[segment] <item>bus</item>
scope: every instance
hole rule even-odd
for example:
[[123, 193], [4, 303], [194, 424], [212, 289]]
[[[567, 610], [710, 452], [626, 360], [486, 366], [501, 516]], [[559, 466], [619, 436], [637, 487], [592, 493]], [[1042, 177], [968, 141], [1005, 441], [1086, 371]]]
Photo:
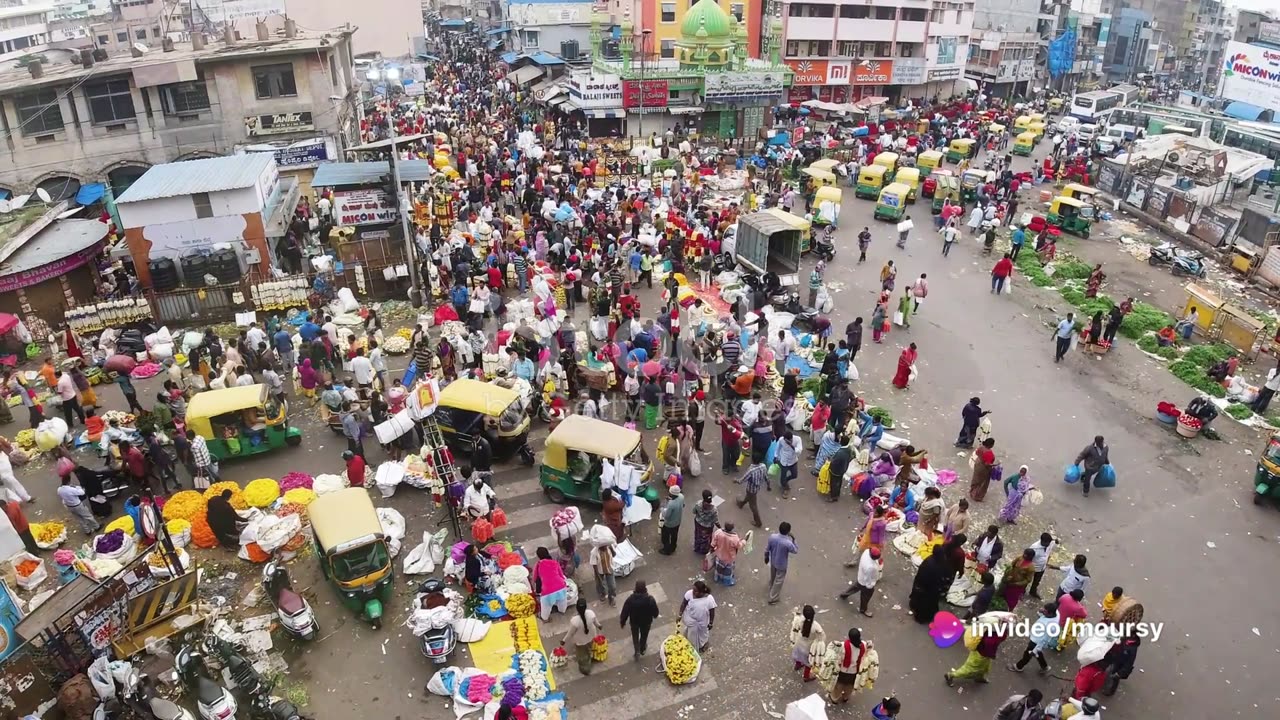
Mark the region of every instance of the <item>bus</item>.
[[1107, 120], [1114, 109], [1122, 105], [1122, 96], [1109, 91], [1094, 91], [1083, 93], [1077, 93], [1072, 99], [1069, 114], [1079, 119], [1084, 123], [1098, 124]]
[[1140, 101], [1142, 96], [1143, 90], [1135, 85], [1124, 84], [1111, 87], [1104, 91], [1121, 97], [1121, 106], [1126, 106], [1134, 104]]

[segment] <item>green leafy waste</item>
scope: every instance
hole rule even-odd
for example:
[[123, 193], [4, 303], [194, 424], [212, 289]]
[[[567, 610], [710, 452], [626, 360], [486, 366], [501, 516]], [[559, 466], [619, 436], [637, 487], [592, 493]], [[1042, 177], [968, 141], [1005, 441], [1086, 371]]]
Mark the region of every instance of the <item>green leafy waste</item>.
[[1184, 359], [1206, 369], [1217, 363], [1228, 359], [1236, 355], [1235, 349], [1222, 343], [1213, 343], [1193, 346], [1183, 355]]
[[867, 409], [868, 414], [874, 418], [878, 419], [885, 428], [890, 429], [894, 427], [894, 420], [890, 411], [881, 407], [873, 406]]
[[1055, 269], [1054, 276], [1064, 280], [1075, 279], [1082, 280], [1086, 279], [1091, 275], [1093, 268], [1088, 263], [1073, 259], [1069, 259], [1055, 262]]
[[1144, 302], [1135, 302], [1132, 311], [1124, 319], [1119, 330], [1119, 334], [1131, 340], [1135, 340], [1149, 333], [1155, 333], [1167, 326], [1173, 325], [1175, 321], [1172, 315], [1156, 307]]
[[1245, 420], [1253, 416], [1253, 410], [1246, 405], [1239, 403], [1232, 403], [1226, 407], [1224, 411], [1229, 415], [1237, 420]]
[[1183, 358], [1170, 363], [1169, 370], [1180, 380], [1201, 392], [1214, 397], [1225, 397], [1226, 389], [1205, 374], [1205, 368]]
[[1169, 360], [1173, 360], [1178, 358], [1180, 354], [1175, 346], [1160, 346], [1155, 334], [1146, 334], [1139, 338], [1136, 343], [1139, 348], [1146, 352]]

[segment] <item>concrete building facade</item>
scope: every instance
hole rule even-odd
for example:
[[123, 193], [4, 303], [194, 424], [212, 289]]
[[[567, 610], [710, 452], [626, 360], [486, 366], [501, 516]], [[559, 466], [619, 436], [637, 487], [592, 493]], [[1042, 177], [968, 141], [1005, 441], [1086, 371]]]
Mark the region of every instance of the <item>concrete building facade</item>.
[[41, 0], [0, 0], [0, 61], [15, 59], [42, 49], [50, 41], [49, 19], [54, 10], [54, 5], [51, 1]]
[[508, 7], [508, 20], [512, 28], [509, 44], [513, 50], [526, 53], [542, 51], [557, 55], [571, 61], [591, 52], [590, 41], [593, 7], [593, 0], [529, 0]]

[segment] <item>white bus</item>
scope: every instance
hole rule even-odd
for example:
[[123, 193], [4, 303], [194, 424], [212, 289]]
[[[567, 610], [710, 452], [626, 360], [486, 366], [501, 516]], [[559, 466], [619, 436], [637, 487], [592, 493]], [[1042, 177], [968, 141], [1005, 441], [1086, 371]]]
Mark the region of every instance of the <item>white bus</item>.
[[1104, 122], [1116, 108], [1122, 105], [1122, 96], [1109, 91], [1094, 91], [1083, 93], [1078, 93], [1072, 98], [1069, 114], [1078, 118], [1084, 123], [1097, 124]]
[[1121, 96], [1121, 106], [1125, 106], [1134, 104], [1140, 101], [1143, 90], [1135, 85], [1124, 84], [1114, 86], [1104, 91]]

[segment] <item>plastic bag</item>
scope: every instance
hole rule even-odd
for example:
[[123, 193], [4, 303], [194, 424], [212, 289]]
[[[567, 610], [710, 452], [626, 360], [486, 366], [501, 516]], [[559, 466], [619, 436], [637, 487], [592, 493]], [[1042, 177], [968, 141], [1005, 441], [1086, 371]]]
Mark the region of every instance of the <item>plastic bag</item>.
[[88, 669], [87, 673], [95, 692], [100, 700], [105, 701], [116, 697], [116, 688], [109, 667], [109, 660], [104, 655], [95, 659]]
[[404, 575], [423, 574], [428, 574], [434, 571], [436, 563], [431, 556], [430, 547], [432, 539], [430, 533], [424, 532], [422, 536], [422, 542], [411, 550], [406, 556], [403, 562], [403, 571]]
[[405, 519], [399, 512], [391, 508], [382, 507], [375, 509], [384, 533], [387, 537], [391, 556], [397, 556], [401, 548], [401, 544], [405, 534]]
[[1005, 278], [1003, 289], [1003, 293], [1007, 295], [1011, 294], [1012, 290], [1012, 280], [1011, 276]]
[[691, 454], [689, 462], [690, 468], [690, 474], [694, 477], [699, 477], [702, 472], [702, 466], [700, 457], [700, 453], [695, 452]]
[[1080, 467], [1077, 463], [1066, 468], [1064, 475], [1064, 481], [1069, 484], [1074, 484], [1080, 481], [1082, 472]]
[[462, 674], [462, 670], [455, 666], [448, 666], [437, 671], [429, 680], [425, 688], [433, 694], [444, 696], [451, 696], [456, 691], [458, 682]]
[[904, 318], [903, 313], [899, 311], [895, 311], [893, 317], [893, 324], [895, 325], [902, 326], [904, 323]]
[[1116, 474], [1112, 464], [1106, 464], [1100, 469], [1095, 478], [1093, 483], [1095, 488], [1113, 488], [1116, 484]]

